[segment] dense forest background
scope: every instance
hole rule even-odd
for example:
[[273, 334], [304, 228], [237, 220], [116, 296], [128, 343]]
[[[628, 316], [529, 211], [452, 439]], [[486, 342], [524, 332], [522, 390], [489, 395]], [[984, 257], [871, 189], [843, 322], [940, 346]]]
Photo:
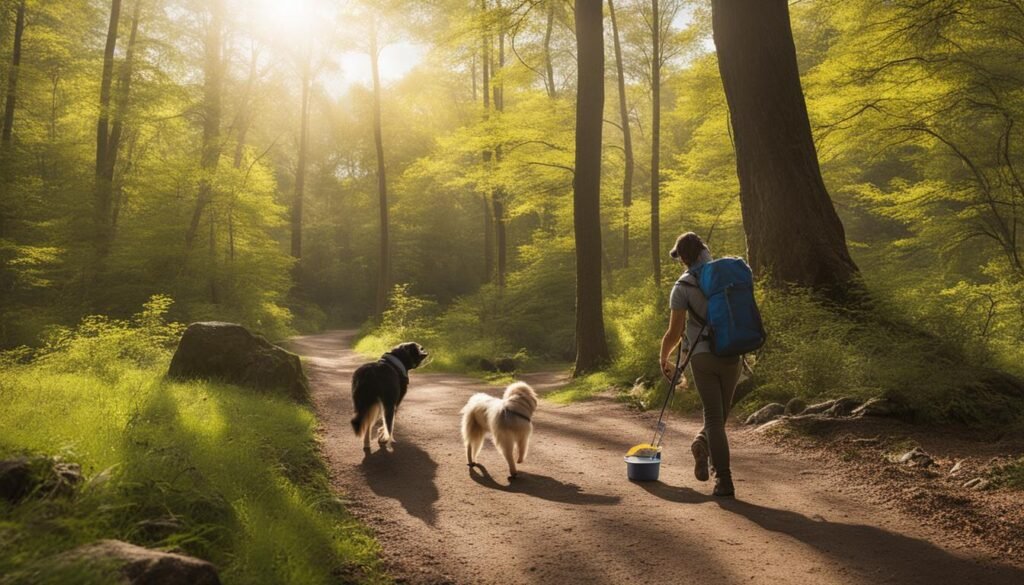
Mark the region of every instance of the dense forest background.
[[[170, 317], [182, 321], [214, 319], [240, 322], [274, 338], [325, 327], [377, 323], [380, 340], [415, 335], [448, 349], [449, 359], [468, 364], [481, 357], [572, 359], [576, 343], [573, 214], [577, 47], [573, 5], [559, 0], [439, 0], [427, 2], [241, 2], [227, 0], [0, 0], [0, 87], [4, 88], [3, 140], [0, 149], [0, 346], [38, 345], [55, 326], [72, 325], [88, 314], [128, 317], [157, 293], [174, 299]], [[1024, 4], [1018, 0], [804, 0], [790, 3], [790, 22], [821, 172], [877, 311], [901, 320], [945, 343], [973, 364], [1020, 372], [1024, 351]], [[679, 272], [665, 253], [679, 232], [702, 233], [716, 255], [746, 255], [733, 131], [712, 35], [711, 2], [621, 0], [604, 4], [605, 90], [600, 193], [604, 308], [612, 359], [621, 377], [654, 369], [655, 339], [664, 331], [668, 286]], [[882, 384], [854, 374], [850, 344], [891, 351], [888, 333], [828, 321], [815, 301], [790, 288], [789, 297], [764, 299], [775, 343], [816, 343], [801, 360], [828, 358], [832, 372], [857, 388]], [[830, 347], [822, 323], [841, 329]]]

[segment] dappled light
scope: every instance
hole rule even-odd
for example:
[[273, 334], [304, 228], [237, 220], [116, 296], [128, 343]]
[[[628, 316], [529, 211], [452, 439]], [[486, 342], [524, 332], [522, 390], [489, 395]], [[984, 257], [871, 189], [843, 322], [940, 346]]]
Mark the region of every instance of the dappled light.
[[0, 583], [60, 582], [79, 569], [84, 584], [170, 566], [233, 583], [729, 583], [1024, 582], [1024, 44], [1024, 0], [0, 0]]

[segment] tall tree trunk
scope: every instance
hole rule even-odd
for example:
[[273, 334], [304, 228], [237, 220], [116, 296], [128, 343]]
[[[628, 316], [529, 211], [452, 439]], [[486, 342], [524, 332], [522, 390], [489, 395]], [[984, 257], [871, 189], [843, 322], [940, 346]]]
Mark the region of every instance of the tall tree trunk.
[[622, 54], [613, 0], [608, 0], [608, 4], [612, 28], [616, 64], [620, 117], [623, 136], [624, 162], [624, 175], [622, 191], [623, 217], [623, 267], [628, 269], [630, 253], [629, 245], [630, 229], [630, 214], [632, 202], [632, 192], [634, 168], [634, 162], [629, 115], [627, 105]]
[[11, 67], [9, 72], [2, 130], [0, 134], [0, 145], [6, 147], [10, 145], [12, 141], [15, 110], [16, 108], [17, 89], [21, 60], [23, 35], [25, 26], [26, 0], [21, 0], [17, 9]]
[[382, 131], [381, 108], [381, 91], [379, 71], [379, 52], [376, 21], [374, 17], [371, 21], [370, 40], [370, 55], [373, 90], [373, 125], [376, 150], [380, 223], [380, 261], [376, 302], [376, 311], [378, 316], [382, 316], [386, 308], [390, 282], [389, 226], [384, 153]]
[[[310, 58], [308, 54], [303, 64], [299, 147], [295, 180], [295, 190], [291, 212], [291, 255], [298, 260], [302, 258], [302, 232], [304, 188], [307, 163], [309, 115], [309, 108], [311, 84], [311, 67]], [[380, 162], [382, 154], [378, 153], [378, 172], [383, 174], [383, 168]], [[376, 113], [375, 124], [379, 124], [379, 113]], [[375, 100], [378, 100], [377, 89], [375, 84]], [[375, 108], [379, 108], [379, 103], [375, 101]], [[378, 130], [375, 125], [375, 138]], [[381, 148], [378, 141], [378, 149]]]
[[493, 228], [494, 224], [490, 197], [484, 193], [481, 197], [484, 225], [484, 250], [485, 268], [484, 282], [487, 283], [491, 282], [494, 263], [493, 253], [494, 251], [494, 232]]
[[838, 300], [847, 300], [850, 293], [860, 292], [859, 271], [849, 255], [842, 226], [822, 179], [802, 90], [786, 0], [713, 0], [713, 31], [720, 71], [734, 129], [742, 215], [750, 264], [759, 275], [773, 281], [809, 287]]
[[244, 95], [237, 117], [237, 137], [233, 162], [235, 170], [241, 168], [244, 157], [247, 135], [252, 122], [252, 96], [256, 80], [259, 53], [256, 49], [254, 40], [251, 50], [249, 71], [245, 87]]
[[545, 82], [548, 95], [552, 99], [557, 96], [557, 92], [555, 84], [552, 58], [550, 46], [554, 22], [554, 10], [555, 0], [547, 0], [546, 5], [547, 10], [545, 35], [544, 36], [543, 45], [545, 64]]
[[[110, 238], [108, 233], [112, 206], [112, 172], [113, 165], [110, 161], [108, 153], [109, 145], [111, 88], [113, 80], [114, 58], [119, 26], [121, 7], [121, 0], [112, 0], [111, 9], [106, 39], [100, 89], [100, 107], [97, 122], [96, 141], [93, 234], [93, 240], [97, 263], [92, 270], [97, 271], [101, 270], [100, 264], [107, 253]], [[111, 171], [108, 177], [107, 168]]]
[[471, 76], [472, 102], [476, 101], [478, 97], [477, 74], [477, 57], [474, 52], [471, 61], [471, 71], [470, 69]]
[[602, 253], [600, 213], [600, 195], [604, 85], [604, 69], [602, 4], [600, 0], [576, 0], [575, 5], [578, 68], [574, 194], [574, 223], [576, 258], [576, 340], [577, 352], [574, 372], [576, 376], [597, 370], [610, 359], [603, 320], [602, 293]]
[[661, 277], [660, 226], [660, 94], [661, 49], [659, 11], [659, 0], [652, 0], [652, 46], [651, 69], [652, 98], [651, 159], [651, 248], [653, 272], [653, 277], [656, 285], [660, 285]]
[[109, 22], [104, 51], [104, 59], [101, 77], [100, 94], [100, 107], [97, 124], [96, 143], [96, 176], [102, 176], [107, 159], [107, 149], [109, 145], [109, 125], [111, 90], [113, 78], [114, 58], [119, 25], [121, 6], [121, 0], [112, 0]]
[[[481, 38], [482, 46], [482, 81], [483, 111], [484, 121], [488, 120], [490, 115], [491, 39], [489, 33], [489, 25], [486, 21], [488, 8], [487, 0], [481, 0], [481, 16], [483, 21]], [[483, 197], [484, 207], [484, 254], [485, 262], [484, 283], [490, 283], [493, 276], [494, 268], [494, 224], [489, 195], [485, 193]], [[485, 149], [482, 153], [482, 159], [485, 164], [491, 160], [491, 151]]]
[[124, 130], [124, 120], [128, 109], [136, 49], [141, 7], [143, 0], [136, 0], [133, 10], [129, 37], [124, 60], [118, 76], [109, 134], [100, 172], [97, 178], [97, 213], [99, 244], [98, 250], [101, 257], [106, 255], [114, 235], [115, 224], [114, 219], [115, 209], [119, 207], [120, 187], [115, 181], [115, 171], [117, 166]]
[[[506, 194], [503, 188], [498, 187], [492, 194], [495, 231], [495, 242], [497, 249], [497, 283], [500, 288], [504, 288], [505, 284], [507, 267], [507, 220], [505, 216], [505, 204]], [[502, 19], [498, 34], [498, 56], [497, 71], [492, 71], [496, 75], [503, 73], [505, 63], [504, 44], [505, 38], [504, 15], [501, 11], [501, 0], [497, 0], [496, 6], [499, 10], [499, 17]], [[502, 112], [504, 108], [504, 81], [500, 78], [492, 83], [494, 94], [494, 104], [496, 112]], [[500, 143], [496, 148], [494, 155], [496, 164], [500, 164], [502, 159], [502, 151]]]
[[223, 60], [222, 55], [222, 31], [224, 15], [224, 0], [213, 0], [210, 7], [211, 16], [204, 44], [205, 59], [204, 66], [203, 138], [200, 164], [202, 176], [199, 181], [197, 201], [186, 236], [186, 248], [191, 251], [197, 234], [204, 209], [212, 202], [213, 193], [212, 176], [216, 171], [221, 153], [220, 126], [222, 105]]
[[141, 7], [143, 0], [136, 0], [132, 15], [131, 26], [124, 61], [118, 76], [114, 110], [104, 161], [103, 175], [112, 181], [121, 146], [124, 126], [124, 120], [128, 109], [132, 77], [133, 74]]

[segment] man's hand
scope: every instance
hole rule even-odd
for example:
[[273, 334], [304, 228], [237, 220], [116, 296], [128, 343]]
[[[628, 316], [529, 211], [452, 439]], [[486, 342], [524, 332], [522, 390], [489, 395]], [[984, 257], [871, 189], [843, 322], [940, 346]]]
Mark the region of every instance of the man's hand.
[[[661, 369], [664, 376], [671, 384], [675, 372], [675, 365], [666, 358], [661, 359]], [[688, 380], [684, 372], [680, 372], [680, 377], [678, 383], [679, 387], [683, 389], [688, 389]]]
[[666, 358], [661, 358], [660, 362], [661, 366], [661, 370], [665, 378], [666, 378], [670, 383], [674, 375], [674, 365]]

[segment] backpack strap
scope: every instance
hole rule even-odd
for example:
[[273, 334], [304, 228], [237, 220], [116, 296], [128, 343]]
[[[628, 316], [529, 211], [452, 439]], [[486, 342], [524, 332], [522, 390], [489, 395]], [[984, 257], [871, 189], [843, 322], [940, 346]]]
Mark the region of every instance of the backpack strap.
[[[704, 263], [696, 268], [696, 272], [689, 270], [687, 270], [676, 282], [681, 285], [690, 287], [704, 294], [699, 285], [700, 273], [704, 266]], [[707, 320], [703, 317], [699, 315], [691, 309], [687, 314], [693, 316], [699, 325], [703, 327], [707, 327]], [[693, 278], [696, 282], [696, 283], [687, 280], [688, 276]], [[705, 335], [703, 338], [708, 339]]]
[[[704, 266], [703, 264], [697, 267], [696, 272], [688, 270], [677, 280], [677, 283], [683, 286], [687, 286], [697, 290], [703, 295], [703, 292], [698, 284], [687, 280], [688, 276], [693, 278], [699, 284], [700, 273]], [[708, 324], [706, 318], [699, 315], [693, 310], [689, 310], [687, 316], [692, 316], [695, 320], [702, 328], [702, 333], [695, 342], [695, 344], [705, 340], [710, 340], [710, 334], [705, 332], [708, 328]]]

